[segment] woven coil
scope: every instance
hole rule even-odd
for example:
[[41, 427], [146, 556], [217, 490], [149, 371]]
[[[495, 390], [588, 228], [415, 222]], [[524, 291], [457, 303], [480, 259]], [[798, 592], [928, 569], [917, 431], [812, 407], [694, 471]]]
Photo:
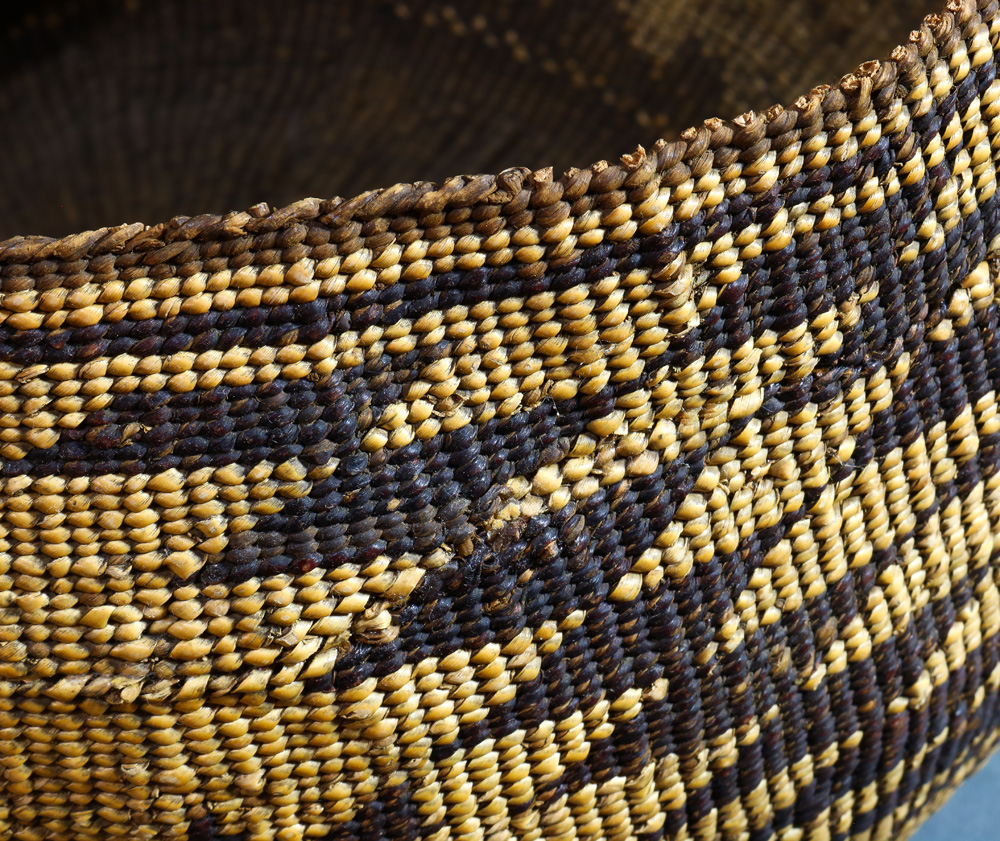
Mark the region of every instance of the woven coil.
[[[342, 199], [106, 228], [59, 238], [17, 237], [0, 244], [0, 837], [19, 841], [400, 839], [799, 841], [903, 838], [994, 749], [1000, 721], [1000, 200], [996, 193], [1000, 149], [999, 12], [996, 0], [952, 0], [888, 56], [780, 108], [707, 123], [620, 159], [555, 176], [547, 168], [406, 184]], [[391, 13], [409, 22], [431, 7], [463, 27], [461, 7], [412, 2]]]

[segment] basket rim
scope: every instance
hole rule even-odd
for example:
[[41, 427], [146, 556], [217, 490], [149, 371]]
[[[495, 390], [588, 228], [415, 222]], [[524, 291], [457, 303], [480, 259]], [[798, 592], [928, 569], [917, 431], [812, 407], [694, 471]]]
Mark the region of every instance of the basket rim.
[[[180, 242], [207, 242], [271, 233], [305, 222], [317, 222], [333, 229], [355, 222], [486, 205], [506, 204], [527, 188], [528, 207], [539, 208], [559, 200], [641, 187], [655, 177], [666, 182], [687, 170], [687, 165], [704, 155], [727, 147], [748, 150], [834, 112], [861, 115], [871, 110], [871, 94], [903, 79], [930, 53], [948, 42], [952, 34], [979, 12], [997, 5], [997, 0], [946, 0], [943, 10], [926, 15], [904, 44], [894, 47], [884, 59], [867, 60], [832, 84], [819, 84], [787, 105], [778, 103], [761, 112], [751, 110], [730, 119], [711, 117], [680, 132], [675, 140], [658, 139], [648, 152], [642, 145], [612, 162], [600, 160], [583, 169], [572, 167], [556, 177], [551, 166], [539, 168], [511, 167], [496, 173], [451, 176], [442, 182], [424, 181], [403, 182], [362, 192], [352, 197], [305, 198], [275, 209], [263, 201], [243, 211], [177, 217], [158, 223], [137, 222], [106, 226], [58, 237], [20, 234], [0, 241], [0, 265], [5, 266], [49, 260], [73, 261], [138, 250], [142, 251]], [[705, 195], [707, 191], [695, 187], [689, 195]]]

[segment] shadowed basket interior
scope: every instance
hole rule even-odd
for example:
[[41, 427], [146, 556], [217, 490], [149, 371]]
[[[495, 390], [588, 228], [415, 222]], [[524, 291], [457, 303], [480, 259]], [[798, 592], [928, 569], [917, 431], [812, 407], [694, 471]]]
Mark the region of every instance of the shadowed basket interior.
[[0, 378], [0, 837], [26, 841], [587, 840], [868, 841], [906, 837], [996, 746], [1000, 681], [1000, 274], [998, 12], [996, 0], [934, 2], [383, 2], [45, 3], [15, 15], [0, 40]]
[[1, 72], [0, 238], [25, 234], [65, 235], [105, 225], [241, 210], [263, 201], [279, 207], [307, 196], [347, 196], [399, 182], [438, 181], [460, 174], [495, 173], [511, 166], [581, 168], [671, 136], [712, 116], [727, 117], [792, 101], [818, 83], [832, 82], [865, 60], [882, 58], [939, 5], [933, 0], [854, 0], [832, 3], [761, 0], [651, 0], [517, 3], [359, 0], [295, 3], [277, 13], [267, 0], [204, 3], [40, 0], [14, 15], [4, 34]]

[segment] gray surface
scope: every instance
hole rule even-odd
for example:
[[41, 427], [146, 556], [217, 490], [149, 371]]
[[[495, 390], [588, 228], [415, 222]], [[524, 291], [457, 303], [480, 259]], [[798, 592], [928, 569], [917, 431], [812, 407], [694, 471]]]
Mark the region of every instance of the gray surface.
[[997, 841], [1000, 837], [1000, 755], [995, 755], [988, 764], [975, 775], [964, 783], [943, 808], [923, 825], [912, 837], [912, 841]]

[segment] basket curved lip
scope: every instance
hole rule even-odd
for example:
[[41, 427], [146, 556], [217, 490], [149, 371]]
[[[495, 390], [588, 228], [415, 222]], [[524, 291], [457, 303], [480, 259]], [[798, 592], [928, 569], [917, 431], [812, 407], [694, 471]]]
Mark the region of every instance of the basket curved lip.
[[[762, 112], [748, 111], [732, 119], [710, 118], [682, 131], [675, 140], [659, 139], [648, 152], [640, 144], [634, 152], [621, 155], [617, 162], [599, 161], [584, 169], [570, 168], [556, 179], [551, 166], [535, 170], [516, 166], [494, 174], [453, 176], [440, 183], [426, 181], [404, 182], [364, 192], [350, 198], [305, 198], [276, 209], [263, 202], [243, 211], [231, 211], [221, 215], [177, 216], [166, 222], [148, 224], [140, 222], [109, 226], [60, 237], [15, 236], [0, 242], [0, 265], [5, 266], [49, 260], [76, 261], [122, 252], [160, 248], [168, 244], [215, 241], [273, 232], [311, 220], [334, 229], [352, 223], [489, 204], [505, 205], [527, 188], [527, 206], [538, 208], [564, 199], [639, 187], [655, 176], [665, 181], [684, 173], [688, 165], [706, 153], [728, 147], [746, 150], [832, 112], [860, 114], [870, 110], [872, 92], [904, 78], [933, 50], [947, 43], [951, 35], [981, 9], [994, 5], [996, 0], [946, 0], [944, 8], [923, 18], [906, 43], [893, 48], [884, 59], [866, 61], [833, 84], [820, 84], [788, 105], [777, 104]], [[705, 195], [707, 191], [694, 188], [690, 195]]]

